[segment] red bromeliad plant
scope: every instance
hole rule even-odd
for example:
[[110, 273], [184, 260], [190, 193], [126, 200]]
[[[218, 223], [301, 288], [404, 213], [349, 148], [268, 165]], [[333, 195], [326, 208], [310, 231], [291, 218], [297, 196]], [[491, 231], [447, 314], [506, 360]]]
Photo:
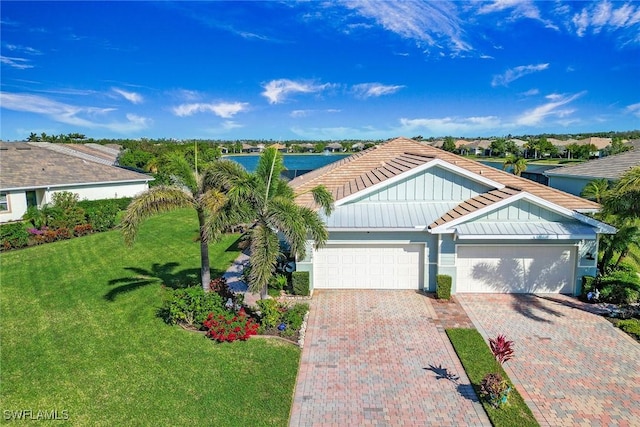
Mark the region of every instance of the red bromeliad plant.
[[505, 335], [499, 335], [494, 339], [490, 338], [489, 341], [491, 350], [494, 356], [499, 363], [502, 364], [511, 359], [514, 353], [513, 347], [514, 343], [506, 339]]
[[207, 336], [219, 342], [231, 342], [237, 340], [247, 340], [252, 335], [256, 335], [258, 330], [259, 325], [245, 313], [243, 308], [238, 313], [220, 314], [216, 316], [211, 312], [203, 323], [203, 325], [207, 330]]

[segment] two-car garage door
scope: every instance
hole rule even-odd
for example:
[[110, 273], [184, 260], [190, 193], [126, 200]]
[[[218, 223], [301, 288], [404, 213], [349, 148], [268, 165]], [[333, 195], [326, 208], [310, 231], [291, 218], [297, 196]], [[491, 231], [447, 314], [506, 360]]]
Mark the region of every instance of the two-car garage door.
[[325, 246], [314, 253], [314, 265], [313, 288], [318, 289], [420, 289], [423, 281], [423, 253], [424, 245], [400, 244], [361, 245], [337, 244]]
[[457, 270], [457, 292], [512, 293], [573, 293], [574, 287], [575, 255], [576, 251], [575, 246], [560, 246], [546, 245], [522, 246], [516, 245], [490, 246], [459, 245], [457, 249], [457, 258], [456, 262]]

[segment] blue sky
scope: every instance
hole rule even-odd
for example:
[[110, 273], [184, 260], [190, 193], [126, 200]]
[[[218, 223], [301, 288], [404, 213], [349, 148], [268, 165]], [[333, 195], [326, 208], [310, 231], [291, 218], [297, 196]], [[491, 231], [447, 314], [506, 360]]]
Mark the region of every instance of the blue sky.
[[32, 132], [54, 134], [78, 132], [94, 138], [319, 139], [384, 139], [399, 136], [469, 137], [640, 130], [640, 2], [571, 2], [502, 0], [491, 2], [462, 1], [452, 2], [307, 1], [303, 2], [1, 2], [1, 139], [22, 141]]

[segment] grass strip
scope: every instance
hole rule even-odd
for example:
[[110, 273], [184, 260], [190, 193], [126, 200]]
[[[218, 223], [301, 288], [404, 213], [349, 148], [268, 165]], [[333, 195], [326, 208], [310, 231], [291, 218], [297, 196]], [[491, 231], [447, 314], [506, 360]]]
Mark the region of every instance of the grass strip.
[[516, 427], [539, 426], [529, 408], [511, 382], [499, 363], [495, 359], [490, 349], [478, 331], [474, 329], [447, 329], [446, 332], [466, 372], [475, 391], [479, 396], [480, 384], [486, 374], [496, 372], [501, 374], [512, 388], [507, 403], [498, 408], [494, 408], [489, 402], [482, 398], [480, 400], [493, 425], [497, 427]]

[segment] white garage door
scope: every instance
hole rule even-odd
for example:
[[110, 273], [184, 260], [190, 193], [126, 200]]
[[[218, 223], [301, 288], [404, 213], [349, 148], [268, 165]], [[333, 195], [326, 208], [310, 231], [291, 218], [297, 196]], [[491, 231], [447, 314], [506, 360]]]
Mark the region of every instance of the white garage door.
[[460, 245], [457, 249], [457, 268], [456, 291], [460, 293], [469, 292], [496, 293], [573, 293], [576, 248], [572, 246], [482, 246]]
[[315, 289], [419, 289], [422, 283], [423, 245], [393, 245], [328, 245], [315, 252], [313, 267], [314, 274], [313, 285]]

